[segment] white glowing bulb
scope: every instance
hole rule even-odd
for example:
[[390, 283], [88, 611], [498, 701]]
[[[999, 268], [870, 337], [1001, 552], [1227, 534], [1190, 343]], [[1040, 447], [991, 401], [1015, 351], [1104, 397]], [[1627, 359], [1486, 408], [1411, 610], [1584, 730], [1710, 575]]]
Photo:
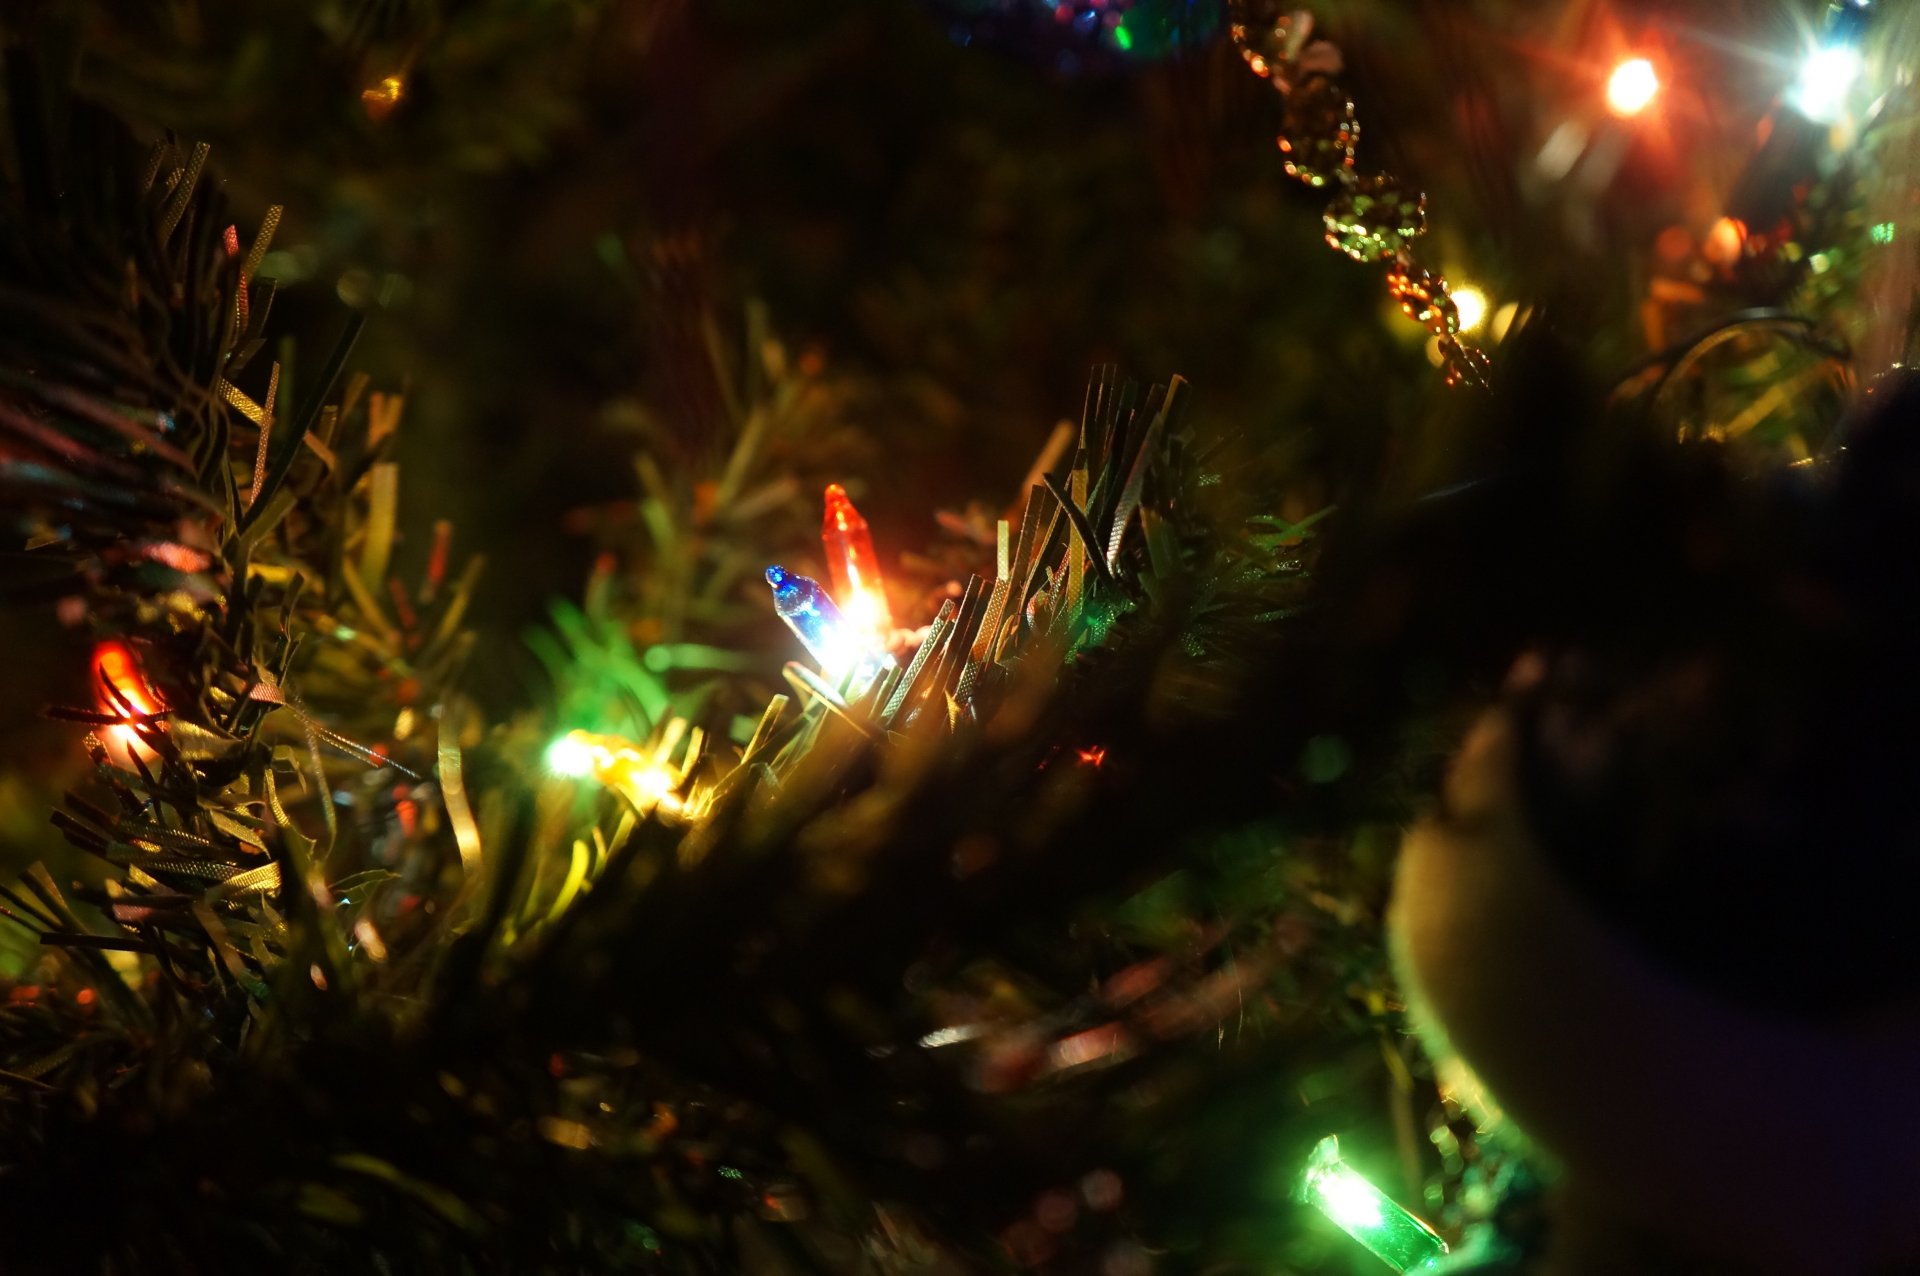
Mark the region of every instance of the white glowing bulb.
[[1861, 52], [1851, 44], [1837, 43], [1815, 47], [1802, 64], [1800, 75], [1789, 95], [1792, 105], [1811, 120], [1821, 123], [1835, 123], [1845, 114], [1852, 90], [1864, 66]]
[[878, 599], [871, 590], [863, 587], [856, 587], [841, 606], [842, 614], [854, 629], [879, 643], [884, 641], [887, 627], [890, 622], [890, 614], [884, 600]]
[[1489, 307], [1488, 298], [1479, 288], [1464, 285], [1451, 291], [1458, 317], [1460, 331], [1471, 331], [1479, 327], [1486, 317]]
[[1622, 117], [1635, 116], [1650, 104], [1660, 89], [1659, 77], [1652, 63], [1644, 57], [1634, 57], [1621, 62], [1612, 72], [1607, 83], [1606, 98], [1610, 110]]

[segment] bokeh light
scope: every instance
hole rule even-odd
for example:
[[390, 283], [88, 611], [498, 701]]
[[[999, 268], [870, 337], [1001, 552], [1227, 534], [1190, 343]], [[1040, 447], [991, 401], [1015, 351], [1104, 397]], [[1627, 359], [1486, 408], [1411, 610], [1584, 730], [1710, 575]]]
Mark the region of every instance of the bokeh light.
[[1822, 123], [1834, 123], [1844, 116], [1853, 87], [1864, 65], [1860, 51], [1850, 44], [1830, 44], [1817, 47], [1807, 55], [1789, 98], [1793, 106], [1809, 119]]
[[1634, 57], [1621, 62], [1610, 75], [1606, 90], [1606, 98], [1609, 109], [1615, 114], [1624, 117], [1637, 115], [1653, 102], [1660, 89], [1660, 80], [1652, 63], [1644, 57]]
[[570, 732], [552, 741], [546, 751], [544, 760], [548, 770], [558, 775], [580, 778], [592, 775], [594, 768], [594, 756], [591, 744], [578, 732]]
[[1477, 287], [1466, 285], [1453, 289], [1452, 296], [1458, 314], [1460, 330], [1464, 332], [1476, 330], [1484, 321], [1489, 309], [1489, 302], [1485, 293]]

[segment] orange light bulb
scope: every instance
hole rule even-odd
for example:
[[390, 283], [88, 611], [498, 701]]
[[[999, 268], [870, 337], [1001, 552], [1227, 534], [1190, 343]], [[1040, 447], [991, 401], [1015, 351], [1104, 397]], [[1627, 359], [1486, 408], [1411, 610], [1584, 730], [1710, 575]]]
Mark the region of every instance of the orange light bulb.
[[149, 717], [163, 712], [165, 707], [149, 685], [136, 655], [128, 645], [118, 640], [105, 640], [96, 645], [92, 661], [97, 701], [102, 712], [124, 719], [121, 724], [105, 728], [110, 750], [116, 750], [129, 760], [134, 757], [149, 758], [155, 755], [131, 723], [135, 717]]
[[1610, 75], [1606, 89], [1606, 98], [1609, 109], [1618, 116], [1630, 117], [1638, 114], [1651, 104], [1661, 88], [1659, 76], [1652, 62], [1642, 56], [1624, 60], [1618, 64]]

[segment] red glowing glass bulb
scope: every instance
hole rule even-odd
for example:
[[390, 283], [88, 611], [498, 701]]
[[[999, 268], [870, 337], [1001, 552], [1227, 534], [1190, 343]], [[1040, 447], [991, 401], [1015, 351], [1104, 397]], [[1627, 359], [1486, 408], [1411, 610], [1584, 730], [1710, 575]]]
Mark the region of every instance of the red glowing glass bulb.
[[152, 757], [152, 752], [131, 722], [134, 716], [147, 717], [161, 713], [165, 706], [149, 686], [134, 650], [119, 640], [104, 640], [95, 647], [92, 663], [96, 686], [96, 697], [102, 712], [121, 717], [123, 722], [105, 730], [111, 746], [116, 747], [127, 756]]
[[822, 539], [832, 587], [831, 593], [842, 613], [859, 628], [882, 635], [894, 628], [877, 557], [867, 522], [852, 503], [841, 484], [830, 484], [826, 489]]

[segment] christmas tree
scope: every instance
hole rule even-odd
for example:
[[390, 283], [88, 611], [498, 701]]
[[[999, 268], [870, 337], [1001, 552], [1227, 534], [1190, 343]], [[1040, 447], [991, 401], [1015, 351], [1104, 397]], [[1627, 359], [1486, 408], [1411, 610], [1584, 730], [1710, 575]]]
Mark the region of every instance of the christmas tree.
[[1859, 5], [1356, 5], [1317, 16], [1254, 0], [965, 0], [771, 7], [630, 0], [258, 9], [211, 0], [191, 7], [36, 5], [6, 19], [0, 289], [0, 472], [17, 716], [0, 803], [0, 1206], [9, 1272], [948, 1272], [1900, 1270], [1920, 1254], [1902, 1191], [1920, 1173], [1907, 1091], [1919, 973], [1901, 914], [1920, 869], [1910, 804], [1916, 388], [1905, 377], [1916, 291], [1914, 14]]

